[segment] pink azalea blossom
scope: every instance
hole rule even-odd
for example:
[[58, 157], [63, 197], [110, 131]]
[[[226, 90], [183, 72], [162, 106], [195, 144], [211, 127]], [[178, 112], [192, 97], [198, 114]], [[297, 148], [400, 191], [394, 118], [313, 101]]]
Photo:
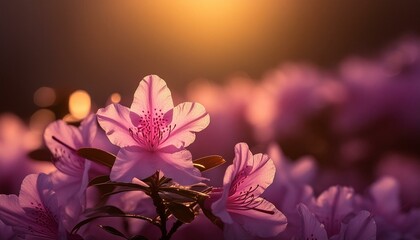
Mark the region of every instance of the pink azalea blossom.
[[30, 174], [23, 180], [19, 196], [13, 195], [0, 195], [0, 220], [12, 227], [17, 237], [22, 237], [26, 239], [74, 239], [82, 239], [77, 235], [70, 235], [62, 222], [61, 213], [55, 193], [52, 189], [52, 184], [48, 176], [44, 174]]
[[333, 236], [328, 237], [327, 231], [324, 225], [318, 219], [307, 207], [305, 204], [298, 204], [298, 211], [302, 218], [302, 225], [301, 234], [299, 239], [304, 239], [329, 240], [327, 239], [336, 240], [342, 240], [346, 239], [351, 240], [376, 240], [376, 224], [374, 220], [372, 215], [367, 211], [363, 210], [357, 213], [357, 215], [352, 215], [342, 220], [339, 233]]
[[301, 218], [296, 210], [296, 206], [300, 203], [308, 204], [313, 201], [313, 189], [309, 184], [315, 179], [316, 167], [315, 161], [312, 157], [306, 156], [301, 158], [294, 162], [291, 162], [283, 153], [279, 146], [274, 144], [271, 144], [268, 149], [268, 154], [273, 161], [276, 167], [276, 171], [273, 183], [266, 190], [262, 196], [273, 203], [276, 207], [278, 209], [286, 215], [288, 222], [286, 230], [281, 233], [280, 237], [283, 239], [289, 239], [301, 230], [299, 229]]
[[271, 159], [266, 155], [260, 154], [252, 155], [248, 147], [245, 143], [240, 143], [235, 146], [235, 157], [232, 165], [227, 168], [223, 182], [223, 190], [213, 192], [210, 202], [214, 201], [211, 206], [212, 212], [215, 216], [219, 217], [224, 224], [224, 235], [226, 239], [245, 239], [252, 236], [265, 237], [272, 237], [277, 235], [285, 229], [287, 225], [287, 219], [273, 204], [259, 197], [273, 181], [275, 173], [275, 166]]
[[135, 177], [142, 179], [147, 178], [157, 171], [161, 171], [168, 177], [173, 179], [181, 184], [191, 184], [203, 180], [199, 171], [193, 166], [191, 153], [185, 148], [195, 140], [195, 132], [199, 132], [209, 125], [209, 117], [202, 105], [197, 103], [185, 102], [174, 107], [170, 91], [164, 80], [155, 75], [145, 77], [140, 83], [135, 93], [133, 102], [130, 108], [117, 104], [113, 104], [98, 110], [98, 120], [101, 126], [106, 132], [111, 142], [121, 148], [118, 154], [110, 176], [111, 180], [130, 182]]
[[396, 239], [420, 239], [420, 230], [417, 225], [420, 221], [420, 208], [413, 208], [408, 212], [404, 212], [401, 210], [400, 193], [400, 185], [397, 180], [389, 176], [385, 176], [378, 180], [370, 186], [367, 197], [363, 199], [362, 206], [372, 212], [378, 225], [378, 239], [383, 239], [387, 240]]
[[96, 116], [92, 114], [82, 121], [79, 128], [72, 126], [61, 120], [54, 122], [47, 126], [44, 135], [44, 139], [48, 147], [54, 156], [54, 163], [58, 170], [52, 173], [51, 177], [53, 184], [53, 188], [56, 193], [60, 206], [65, 206], [65, 211], [68, 217], [69, 224], [74, 223], [86, 206], [86, 189], [90, 178], [99, 175], [104, 175], [109, 174], [109, 170], [79, 156], [76, 152], [77, 149], [84, 147], [90, 147], [94, 145], [94, 140], [97, 139], [97, 134], [100, 129], [97, 125]]
[[338, 186], [331, 187], [320, 195], [313, 204], [306, 205], [302, 203], [298, 205], [297, 210], [301, 217], [301, 239], [319, 239], [317, 240], [328, 239], [334, 240], [343, 239], [355, 239], [372, 240], [376, 239], [376, 223], [371, 214], [365, 210], [360, 211], [356, 209], [356, 198], [353, 188]]

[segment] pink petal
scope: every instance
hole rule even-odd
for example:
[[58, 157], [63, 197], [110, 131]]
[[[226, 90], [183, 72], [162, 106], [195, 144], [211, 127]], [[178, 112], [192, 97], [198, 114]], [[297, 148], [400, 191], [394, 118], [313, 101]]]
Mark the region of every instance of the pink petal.
[[236, 144], [234, 149], [235, 155], [233, 162], [234, 170], [233, 174], [237, 174], [248, 166], [252, 166], [253, 160], [253, 156], [247, 144], [245, 143], [240, 143]]
[[290, 173], [291, 177], [296, 183], [305, 184], [309, 183], [315, 178], [316, 170], [316, 165], [315, 160], [313, 157], [309, 156], [305, 156], [298, 159], [298, 160], [293, 166]]
[[27, 226], [29, 220], [25, 217], [25, 213], [19, 203], [19, 198], [15, 195], [9, 195], [1, 194], [0, 197], [0, 220], [1, 220], [5, 223], [11, 226]]
[[33, 235], [37, 236], [38, 235], [52, 238], [57, 237], [58, 230], [59, 208], [55, 194], [52, 190], [52, 184], [48, 176], [44, 174], [30, 174], [23, 180], [19, 196], [19, 203], [25, 211], [26, 215], [32, 222], [30, 225], [35, 232]]
[[302, 237], [299, 239], [308, 239], [327, 240], [328, 238], [327, 233], [324, 227], [324, 225], [319, 222], [313, 214], [309, 210], [304, 204], [299, 204], [297, 208], [298, 212], [300, 215], [302, 219]]
[[155, 164], [161, 160], [152, 152], [146, 151], [139, 147], [133, 146], [129, 147], [125, 147], [120, 150], [116, 158], [116, 160], [111, 170], [110, 178], [112, 181], [131, 182], [133, 178], [144, 179], [151, 176], [158, 170]]
[[158, 152], [159, 158], [162, 160], [157, 161], [156, 164], [157, 168], [163, 172], [166, 177], [171, 178], [178, 183], [182, 185], [190, 185], [208, 179], [201, 177], [201, 173], [198, 169], [193, 166], [191, 153], [186, 150], [182, 150], [177, 152], [172, 153], [168, 153]]
[[55, 137], [61, 141], [72, 148], [77, 149], [83, 145], [83, 139], [78, 128], [73, 126], [68, 125], [67, 123], [61, 120], [59, 120], [49, 124], [45, 130], [44, 135], [44, 139], [47, 146], [53, 153], [55, 149], [64, 147], [62, 144], [52, 138]]
[[110, 104], [106, 108], [102, 108], [97, 111], [97, 118], [100, 125], [105, 131], [111, 143], [120, 147], [137, 146], [138, 144], [133, 138], [129, 132], [129, 128], [134, 126], [131, 123], [131, 122], [129, 109], [121, 105], [117, 104]]
[[339, 231], [341, 222], [346, 216], [354, 211], [354, 192], [352, 188], [346, 187], [337, 186], [333, 186], [328, 189], [321, 194], [317, 199], [317, 206], [314, 211], [318, 218], [325, 226], [326, 231], [331, 235], [336, 235]]
[[98, 130], [98, 126], [96, 114], [90, 114], [80, 123], [80, 127], [79, 128], [82, 136], [83, 142], [83, 146], [86, 147], [91, 146], [92, 143], [96, 136], [96, 134]]
[[214, 195], [216, 195], [215, 196], [211, 195], [211, 198], [213, 198], [218, 195], [218, 199], [208, 199], [213, 202], [211, 205], [211, 210], [214, 215], [220, 218], [222, 222], [229, 224], [230, 224], [234, 223], [231, 217], [227, 211], [227, 203], [229, 195], [230, 185], [231, 181], [230, 178], [234, 176], [232, 174], [233, 172], [233, 165], [231, 165], [227, 167], [224, 178], [224, 189], [223, 187], [221, 194], [219, 189], [217, 189]]
[[90, 168], [91, 162], [87, 161], [84, 169], [81, 175], [77, 177], [67, 175], [60, 172], [55, 172], [50, 175], [53, 185], [52, 189], [53, 189], [58, 202], [64, 211], [65, 215], [61, 217], [64, 218], [66, 225], [71, 229], [72, 225], [76, 224], [79, 217], [86, 206], [86, 189], [88, 185], [89, 179], [88, 173]]
[[15, 235], [15, 233], [13, 231], [12, 227], [7, 225], [0, 219], [0, 232], [2, 235], [2, 239], [7, 240], [13, 240]]
[[210, 118], [205, 109], [201, 104], [197, 103], [188, 102], [184, 102], [175, 107], [172, 111], [168, 112], [164, 117], [172, 118], [171, 125], [173, 129], [170, 133], [169, 137], [161, 143], [160, 147], [165, 147], [171, 145], [175, 146], [177, 148], [181, 148], [189, 146], [195, 139], [195, 133], [201, 131], [207, 127], [210, 122]]
[[[273, 181], [275, 173], [275, 166], [272, 160], [266, 155], [261, 154], [257, 154], [253, 156], [246, 144], [240, 143], [235, 146], [235, 157], [234, 161], [235, 175], [237, 175], [232, 183], [232, 187], [233, 186], [237, 185], [236, 193], [238, 194], [242, 191], [252, 191], [252, 194], [256, 197], [260, 196], [265, 190]], [[240, 177], [241, 171], [247, 177]]]
[[141, 115], [148, 112], [153, 116], [156, 111], [161, 111], [164, 113], [168, 112], [169, 110], [173, 108], [173, 103], [170, 90], [167, 86], [165, 81], [156, 75], [150, 75], [143, 78], [138, 87], [134, 95], [133, 103], [130, 108], [130, 111]]
[[375, 212], [379, 213], [379, 214], [387, 216], [392, 217], [400, 212], [400, 190], [398, 182], [394, 178], [390, 177], [383, 177], [375, 182], [370, 188], [369, 191], [373, 199]]
[[254, 236], [263, 237], [273, 237], [284, 231], [287, 225], [287, 220], [284, 214], [277, 210], [275, 206], [271, 203], [261, 198], [255, 199], [262, 202], [257, 208], [258, 210], [251, 209], [247, 210], [239, 210], [235, 211], [229, 210], [230, 213], [234, 222], [240, 225], [247, 232]]
[[53, 154], [55, 159], [54, 164], [60, 171], [69, 175], [78, 176], [83, 171], [85, 160], [79, 157], [74, 151], [85, 145], [81, 134], [78, 128], [69, 125], [62, 120], [58, 120], [48, 125], [44, 133], [44, 139], [47, 146]]
[[339, 240], [357, 240], [361, 239], [366, 240], [376, 240], [376, 224], [374, 220], [372, 215], [367, 211], [361, 211], [347, 223], [342, 224], [339, 235]]

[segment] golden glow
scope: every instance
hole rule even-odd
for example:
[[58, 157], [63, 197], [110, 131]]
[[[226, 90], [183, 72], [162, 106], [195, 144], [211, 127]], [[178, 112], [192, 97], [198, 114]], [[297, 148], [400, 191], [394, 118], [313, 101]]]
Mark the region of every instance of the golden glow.
[[36, 90], [33, 97], [34, 97], [34, 102], [37, 106], [42, 107], [48, 107], [54, 104], [54, 103], [56, 99], [56, 95], [55, 90], [49, 87], [40, 87], [40, 88]]
[[111, 102], [114, 103], [119, 103], [121, 100], [121, 95], [118, 93], [113, 93], [110, 97]]
[[71, 115], [75, 118], [79, 120], [83, 119], [84, 118], [89, 114], [91, 107], [91, 100], [89, 95], [86, 91], [82, 90], [77, 90], [70, 95], [69, 102], [69, 110]]
[[79, 119], [75, 118], [74, 116], [70, 114], [66, 114], [63, 118], [63, 121], [70, 123], [77, 122], [81, 119]]

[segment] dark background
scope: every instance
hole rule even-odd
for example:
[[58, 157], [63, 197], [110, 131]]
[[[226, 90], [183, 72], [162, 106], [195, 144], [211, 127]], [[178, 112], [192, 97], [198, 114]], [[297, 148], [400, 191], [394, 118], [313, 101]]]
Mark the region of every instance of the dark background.
[[259, 80], [265, 72], [284, 62], [295, 61], [312, 63], [322, 68], [332, 69], [344, 58], [352, 55], [373, 56], [389, 44], [407, 35], [418, 35], [420, 31], [420, 1], [338, 1], [334, 0], [310, 1], [303, 0], [273, 1], [198, 1], [192, 0], [174, 1], [19, 1], [0, 0], [0, 112], [13, 112], [26, 119], [37, 108], [33, 102], [33, 92], [41, 86], [50, 86], [65, 92], [81, 89], [87, 90], [98, 105], [103, 105], [111, 92], [118, 92], [128, 96], [132, 95], [140, 79], [147, 74], [156, 73], [166, 80], [171, 89], [182, 90], [191, 81], [198, 78], [204, 78], [220, 82], [237, 72], [241, 72]]

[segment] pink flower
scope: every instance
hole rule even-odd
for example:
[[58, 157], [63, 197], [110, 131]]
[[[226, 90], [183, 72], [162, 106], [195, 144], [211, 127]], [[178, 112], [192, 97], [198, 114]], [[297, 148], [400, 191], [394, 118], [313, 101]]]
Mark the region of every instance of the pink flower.
[[287, 219], [273, 204], [259, 197], [272, 182], [275, 174], [275, 167], [273, 162], [267, 155], [257, 154], [253, 156], [248, 147], [245, 143], [240, 143], [235, 146], [235, 157], [232, 165], [227, 168], [224, 178], [222, 191], [215, 191], [213, 196], [208, 201], [214, 201], [211, 206], [212, 212], [215, 216], [219, 217], [224, 224], [224, 235], [226, 239], [245, 239], [251, 236], [266, 237], [276, 236], [286, 228], [287, 224]]
[[86, 206], [86, 190], [91, 174], [97, 175], [102, 171], [101, 175], [109, 174], [109, 169], [105, 169], [97, 164], [81, 157], [77, 154], [76, 150], [83, 147], [90, 147], [94, 145], [94, 141], [98, 136], [98, 128], [95, 114], [91, 114], [82, 121], [79, 128], [69, 125], [62, 120], [56, 121], [47, 126], [44, 135], [46, 144], [54, 156], [54, 163], [58, 170], [50, 175], [53, 184], [53, 188], [56, 193], [59, 204], [65, 206], [65, 210], [70, 222], [76, 221], [79, 216]]
[[296, 209], [301, 217], [301, 239], [316, 239], [320, 240], [325, 239], [337, 240], [344, 239], [357, 239], [372, 240], [376, 239], [376, 223], [371, 214], [367, 210], [356, 211], [356, 200], [353, 189], [348, 187], [334, 186], [325, 191], [318, 197], [314, 203], [307, 206], [301, 202]]
[[106, 132], [111, 142], [121, 148], [118, 154], [110, 176], [111, 180], [130, 182], [135, 177], [142, 179], [147, 178], [157, 171], [161, 171], [168, 177], [173, 179], [181, 184], [191, 184], [203, 180], [199, 171], [193, 166], [191, 153], [185, 148], [195, 140], [195, 132], [199, 132], [209, 125], [209, 117], [203, 106], [197, 103], [185, 102], [174, 107], [170, 91], [164, 80], [155, 75], [151, 75], [144, 78], [140, 83], [135, 93], [133, 102], [130, 108], [125, 107], [118, 104], [113, 104], [98, 110], [98, 120], [101, 126]]
[[304, 204], [298, 204], [298, 211], [302, 218], [302, 226], [301, 235], [299, 239], [306, 239], [329, 240], [327, 239], [336, 240], [342, 240], [346, 239], [353, 240], [357, 240], [361, 239], [366, 240], [376, 240], [376, 224], [374, 220], [372, 215], [367, 211], [363, 210], [346, 218], [342, 221], [339, 233], [335, 235], [328, 238], [327, 232], [323, 224], [321, 224], [317, 217], [312, 213], [309, 210]]
[[26, 239], [82, 239], [77, 235], [70, 235], [64, 226], [61, 218], [61, 214], [55, 193], [52, 189], [52, 184], [48, 176], [44, 174], [30, 174], [23, 180], [19, 196], [13, 195], [0, 195], [0, 220], [1, 220], [8, 225], [12, 226], [16, 236], [22, 237]]

